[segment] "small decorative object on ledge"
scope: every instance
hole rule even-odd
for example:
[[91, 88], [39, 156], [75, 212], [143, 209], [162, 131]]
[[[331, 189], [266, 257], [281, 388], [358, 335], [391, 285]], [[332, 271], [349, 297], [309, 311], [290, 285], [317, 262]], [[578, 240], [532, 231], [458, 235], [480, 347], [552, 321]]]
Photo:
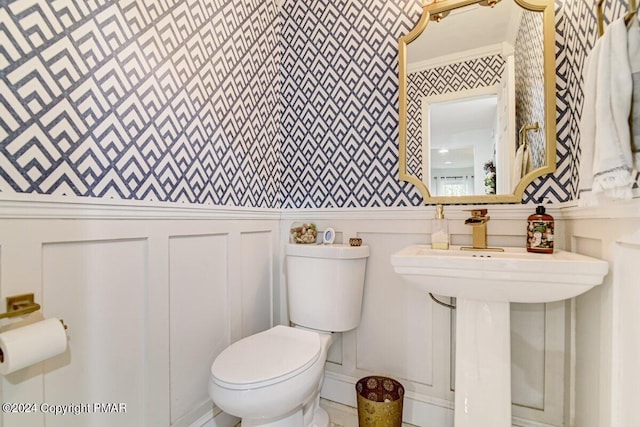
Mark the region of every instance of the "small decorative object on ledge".
[[350, 238], [349, 241], [350, 246], [361, 246], [362, 244], [362, 238]]
[[335, 237], [335, 231], [333, 228], [329, 227], [324, 231], [322, 241], [323, 244], [333, 244]]
[[305, 224], [294, 223], [290, 230], [290, 243], [294, 243], [311, 244], [316, 243], [317, 233], [317, 229], [314, 223], [303, 223]]

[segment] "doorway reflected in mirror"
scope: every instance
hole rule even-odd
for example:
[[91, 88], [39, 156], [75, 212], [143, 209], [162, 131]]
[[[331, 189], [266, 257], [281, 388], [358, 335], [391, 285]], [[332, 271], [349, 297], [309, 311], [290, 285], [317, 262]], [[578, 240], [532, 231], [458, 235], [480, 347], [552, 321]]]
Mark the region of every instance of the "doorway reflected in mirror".
[[[490, 89], [487, 94], [458, 97], [459, 93], [450, 100], [437, 101], [426, 96], [422, 103], [423, 109], [423, 164], [421, 175], [425, 183], [429, 185], [434, 196], [459, 196], [479, 194], [496, 194], [495, 166], [488, 182], [485, 169], [487, 164], [496, 165], [496, 148], [501, 146], [498, 120], [498, 96]], [[507, 172], [510, 165], [506, 165]]]

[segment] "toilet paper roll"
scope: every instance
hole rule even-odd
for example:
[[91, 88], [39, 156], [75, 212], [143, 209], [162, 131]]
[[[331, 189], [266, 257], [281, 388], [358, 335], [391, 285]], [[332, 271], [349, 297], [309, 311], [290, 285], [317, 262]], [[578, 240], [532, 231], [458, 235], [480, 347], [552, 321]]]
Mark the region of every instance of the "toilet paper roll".
[[62, 353], [66, 350], [67, 342], [67, 337], [63, 326], [59, 319], [52, 318], [15, 329], [0, 333], [0, 374], [5, 375]]

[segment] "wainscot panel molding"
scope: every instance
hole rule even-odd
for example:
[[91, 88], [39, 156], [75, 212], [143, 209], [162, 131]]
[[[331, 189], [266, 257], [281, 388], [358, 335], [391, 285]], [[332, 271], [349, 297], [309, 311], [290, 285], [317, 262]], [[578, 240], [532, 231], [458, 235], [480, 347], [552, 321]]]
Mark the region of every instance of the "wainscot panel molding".
[[[589, 208], [569, 207], [564, 209], [566, 240], [569, 250], [609, 261], [609, 273], [602, 284], [572, 301], [571, 314], [573, 318], [570, 344], [574, 350], [570, 370], [576, 374], [568, 383], [575, 383], [575, 394], [569, 396], [569, 403], [574, 406], [567, 413], [567, 425], [585, 427], [624, 427], [638, 424], [637, 403], [640, 396], [637, 390], [640, 374], [636, 365], [637, 356], [631, 365], [629, 360], [638, 354], [637, 350], [640, 345], [640, 324], [637, 316], [638, 262], [640, 254], [640, 198]], [[632, 390], [628, 393], [630, 384], [634, 384]]]
[[12, 194], [0, 193], [0, 219], [18, 218], [63, 219], [163, 219], [167, 220], [182, 219], [239, 220], [260, 220], [267, 219], [278, 220], [280, 216], [280, 210], [271, 208], [258, 208], [227, 206], [211, 206], [166, 202], [133, 201], [71, 196], [62, 196], [10, 193]]
[[[283, 210], [252, 208], [183, 206], [169, 203], [128, 202], [31, 195], [0, 195], [0, 297], [34, 291], [46, 317], [62, 317], [69, 326], [70, 348], [65, 354], [2, 378], [0, 390], [2, 401], [62, 403], [69, 396], [85, 401], [132, 398], [130, 412], [112, 420], [120, 425], [233, 426], [236, 420], [211, 405], [203, 385], [211, 362], [220, 350], [236, 340], [277, 323], [288, 324], [283, 250], [293, 221], [313, 221], [320, 230], [334, 227], [338, 243], [358, 235], [370, 246], [361, 329], [344, 333], [330, 351], [322, 397], [355, 407], [354, 382], [371, 373], [396, 376], [406, 388], [405, 421], [424, 427], [450, 426], [453, 414], [451, 313], [407, 287], [392, 271], [388, 255], [405, 244], [430, 242], [430, 220], [434, 215], [434, 207]], [[547, 426], [616, 427], [615, 419], [628, 419], [635, 397], [613, 404], [635, 379], [617, 372], [614, 361], [638, 345], [637, 330], [628, 328], [630, 285], [635, 283], [640, 200], [587, 210], [570, 204], [547, 206], [556, 221], [556, 247], [607, 259], [612, 269], [603, 286], [567, 303], [520, 305], [512, 306], [513, 376], [521, 382], [514, 389], [513, 423], [518, 426]], [[526, 217], [534, 211], [534, 205], [489, 205], [489, 245], [524, 246]], [[463, 222], [472, 206], [446, 206], [453, 244], [471, 244], [471, 231]], [[3, 415], [2, 426], [74, 425], [76, 418], [41, 414], [31, 416]], [[117, 345], [116, 351], [104, 350], [110, 341]], [[80, 376], [78, 366], [94, 368]], [[123, 371], [110, 375], [120, 368], [130, 373], [125, 384]], [[77, 396], [66, 389], [85, 390]], [[189, 304], [189, 292], [199, 301]]]
[[[284, 248], [292, 222], [313, 221], [320, 231], [332, 226], [336, 232], [336, 241], [345, 242], [351, 237], [361, 237], [370, 248], [365, 281], [362, 320], [358, 329], [344, 333], [330, 353], [322, 395], [326, 399], [352, 406], [356, 405], [355, 384], [359, 378], [373, 374], [387, 375], [398, 379], [406, 388], [404, 421], [418, 426], [443, 427], [453, 423], [453, 355], [452, 316], [449, 310], [432, 302], [428, 295], [412, 288], [393, 272], [389, 258], [392, 253], [409, 244], [430, 242], [430, 221], [436, 212], [433, 206], [402, 208], [283, 210], [281, 225], [281, 240]], [[565, 379], [568, 375], [566, 357], [568, 322], [565, 302], [547, 304], [512, 304], [512, 382], [517, 381], [513, 389], [513, 424], [520, 426], [563, 426], [565, 407]], [[489, 244], [493, 246], [525, 246], [526, 218], [535, 210], [534, 205], [484, 205], [489, 211]], [[454, 244], [471, 244], [471, 229], [463, 224], [473, 206], [445, 206], [445, 217], [449, 219], [449, 228]], [[280, 289], [275, 296], [274, 314], [280, 323], [287, 323], [286, 278], [282, 272]], [[559, 249], [564, 246], [562, 210], [552, 205], [548, 211], [556, 217]]]
[[[34, 292], [45, 317], [63, 317], [68, 327], [68, 350], [61, 355], [3, 377], [0, 381], [0, 396], [4, 402], [30, 402], [65, 405], [91, 403], [126, 403], [128, 412], [121, 414], [1, 414], [0, 425], [6, 427], [83, 426], [95, 423], [125, 426], [186, 426], [198, 423], [215, 422], [217, 426], [234, 426], [237, 420], [217, 410], [208, 397], [207, 386], [211, 364], [216, 356], [231, 343], [247, 335], [269, 328], [273, 322], [271, 297], [279, 279], [280, 253], [279, 212], [268, 209], [244, 208], [181, 207], [177, 204], [122, 203], [88, 200], [64, 200], [33, 196], [4, 198], [0, 202], [0, 301], [10, 295]], [[16, 321], [3, 321], [2, 327]]]
[[640, 399], [638, 384], [640, 380], [640, 368], [638, 364], [640, 357], [640, 312], [637, 305], [640, 300], [640, 288], [638, 284], [638, 261], [640, 257], [640, 227], [636, 232], [620, 239], [616, 243], [614, 251], [614, 257], [616, 261], [614, 268], [614, 297], [612, 302], [614, 315], [612, 324], [613, 338], [612, 359], [613, 363], [611, 400], [612, 404], [611, 421], [611, 426], [625, 426], [640, 425], [640, 413], [637, 409], [637, 403]]

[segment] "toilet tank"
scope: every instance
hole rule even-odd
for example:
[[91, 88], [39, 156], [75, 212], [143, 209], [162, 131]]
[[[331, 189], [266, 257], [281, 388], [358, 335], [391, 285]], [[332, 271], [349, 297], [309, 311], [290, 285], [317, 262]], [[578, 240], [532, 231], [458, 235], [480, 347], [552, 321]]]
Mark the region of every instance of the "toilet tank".
[[325, 331], [340, 332], [356, 328], [360, 321], [366, 264], [366, 260], [369, 255], [369, 246], [352, 247], [342, 244], [323, 245], [309, 244], [289, 244], [286, 248], [286, 274], [289, 314], [291, 322], [304, 327]]

